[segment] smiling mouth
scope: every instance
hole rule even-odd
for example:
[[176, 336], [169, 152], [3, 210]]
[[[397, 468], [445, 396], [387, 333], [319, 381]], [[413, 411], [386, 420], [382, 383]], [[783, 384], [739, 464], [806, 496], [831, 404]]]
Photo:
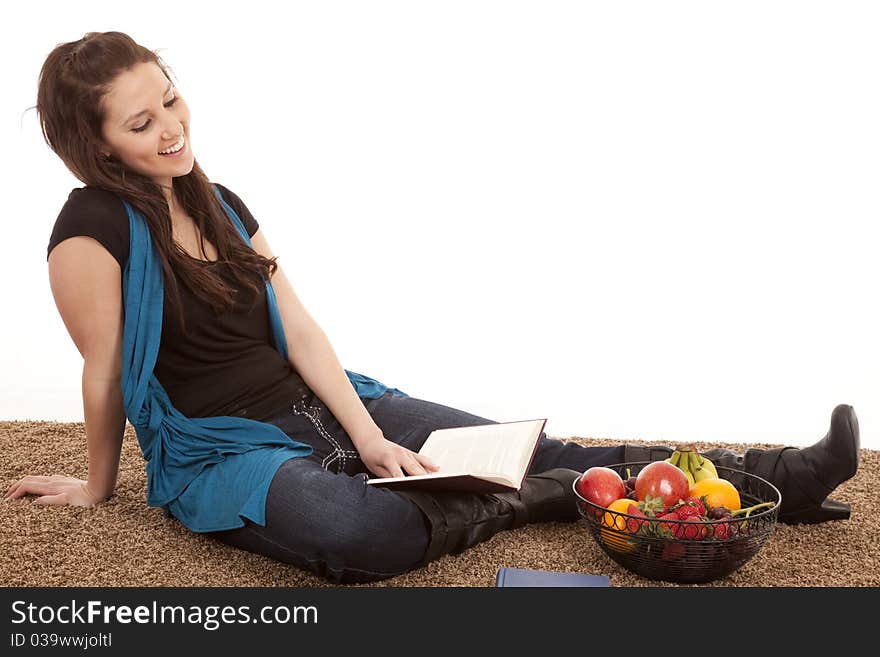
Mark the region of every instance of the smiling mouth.
[[160, 152], [157, 154], [161, 155], [170, 156], [178, 154], [186, 148], [187, 142], [185, 135], [181, 135], [181, 136], [176, 145], [178, 144], [180, 145], [178, 149], [174, 151], [166, 152]]

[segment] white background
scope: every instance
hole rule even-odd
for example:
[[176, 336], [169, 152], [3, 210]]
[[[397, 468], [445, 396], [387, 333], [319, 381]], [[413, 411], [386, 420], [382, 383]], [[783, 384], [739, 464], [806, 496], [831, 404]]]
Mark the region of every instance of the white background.
[[840, 402], [856, 407], [865, 447], [880, 448], [880, 321], [878, 317], [878, 175], [880, 171], [880, 10], [872, 2], [510, 2], [467, 1], [321, 2], [96, 2], [21, 4], [0, 47], [5, 235], [0, 260], [4, 312], [0, 330], [0, 419], [82, 421], [81, 358], [57, 313], [47, 280], [46, 247], [54, 221], [72, 188], [82, 186], [43, 142], [35, 110], [37, 73], [52, 47], [92, 31], [121, 30], [164, 57], [192, 112], [192, 148], [210, 179], [234, 190], [251, 209], [303, 302], [328, 335], [343, 365], [410, 394], [500, 421], [546, 417], [550, 436], [614, 437], [623, 441], [692, 440], [810, 444], [826, 433], [831, 410]]

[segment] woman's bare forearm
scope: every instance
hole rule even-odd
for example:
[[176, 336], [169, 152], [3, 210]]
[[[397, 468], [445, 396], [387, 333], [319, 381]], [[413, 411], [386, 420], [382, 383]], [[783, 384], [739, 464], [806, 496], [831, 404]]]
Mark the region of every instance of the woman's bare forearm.
[[102, 499], [108, 499], [115, 490], [126, 419], [121, 386], [121, 378], [109, 378], [91, 373], [87, 362], [83, 370], [82, 386], [83, 402], [88, 454], [88, 473], [87, 486], [91, 492]]
[[360, 450], [367, 444], [383, 437], [382, 432], [370, 415], [349, 379], [325, 333], [319, 327], [289, 344], [290, 362], [306, 384], [327, 407], [350, 437], [356, 449]]

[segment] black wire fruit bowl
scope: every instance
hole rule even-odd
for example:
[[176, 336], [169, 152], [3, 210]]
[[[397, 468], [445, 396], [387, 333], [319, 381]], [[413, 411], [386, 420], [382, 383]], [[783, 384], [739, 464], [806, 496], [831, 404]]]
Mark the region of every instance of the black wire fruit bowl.
[[[757, 554], [775, 529], [782, 495], [775, 486], [763, 478], [741, 471], [716, 465], [718, 477], [729, 481], [739, 492], [742, 508], [729, 518], [718, 520], [663, 520], [615, 511], [598, 505], [582, 497], [577, 488], [578, 480], [574, 481], [573, 486], [581, 516], [585, 521], [590, 534], [609, 557], [628, 570], [650, 579], [684, 583], [706, 583], [723, 577], [735, 571]], [[650, 461], [615, 464], [608, 466], [624, 479], [636, 476]]]

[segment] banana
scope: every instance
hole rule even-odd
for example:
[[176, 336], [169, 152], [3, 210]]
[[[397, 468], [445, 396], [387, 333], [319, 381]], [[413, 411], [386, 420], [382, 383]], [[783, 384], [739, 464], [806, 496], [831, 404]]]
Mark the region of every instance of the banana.
[[711, 460], [703, 456], [689, 445], [679, 450], [675, 450], [670, 457], [663, 460], [677, 467], [684, 472], [690, 485], [705, 479], [718, 477], [717, 469]]
[[711, 473], [714, 478], [718, 478], [718, 473], [714, 463], [709, 459], [701, 456], [702, 460], [701, 464], [704, 469], [708, 469]]
[[691, 472], [694, 477], [695, 481], [699, 481], [698, 474], [701, 472], [700, 463], [701, 456], [698, 452], [694, 451], [691, 456]]
[[693, 464], [693, 471], [694, 479], [698, 482], [707, 479], [717, 477], [717, 472], [710, 460], [695, 453]]
[[668, 458], [663, 460], [677, 467], [684, 472], [690, 485], [694, 484], [695, 482], [690, 460], [692, 453], [692, 451], [688, 448], [680, 450], [674, 450], [672, 455]]
[[692, 452], [689, 457], [689, 469], [691, 473], [694, 478], [694, 482], [699, 481], [699, 477], [702, 473], [699, 463], [699, 454], [696, 452]]
[[694, 485], [695, 481], [692, 464], [693, 452], [689, 450], [685, 450], [682, 454], [679, 461], [679, 468], [683, 470], [687, 478], [690, 485]]

